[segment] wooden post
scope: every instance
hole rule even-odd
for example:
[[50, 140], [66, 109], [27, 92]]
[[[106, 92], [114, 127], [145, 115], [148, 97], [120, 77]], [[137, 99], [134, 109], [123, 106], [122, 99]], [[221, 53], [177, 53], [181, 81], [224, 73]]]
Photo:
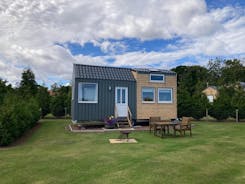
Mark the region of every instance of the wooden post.
[[208, 118], [208, 108], [206, 108], [206, 118]]
[[240, 121], [239, 120], [239, 111], [240, 110], [236, 109], [236, 122]]

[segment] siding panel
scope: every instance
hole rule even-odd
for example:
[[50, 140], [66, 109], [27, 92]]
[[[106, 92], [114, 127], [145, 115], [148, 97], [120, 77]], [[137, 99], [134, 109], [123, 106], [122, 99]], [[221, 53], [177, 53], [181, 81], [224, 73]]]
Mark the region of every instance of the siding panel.
[[[75, 88], [75, 92], [74, 109], [75, 117], [77, 121], [98, 121], [102, 120], [107, 116], [114, 114], [115, 98], [115, 87], [118, 86], [124, 87], [128, 87], [128, 104], [132, 112], [134, 120], [136, 117], [136, 83], [133, 81], [126, 81], [108, 80], [104, 80], [82, 79], [76, 79]], [[98, 103], [94, 104], [78, 103], [78, 83], [81, 82], [89, 82], [98, 83]], [[109, 86], [111, 86], [111, 90], [109, 90]]]

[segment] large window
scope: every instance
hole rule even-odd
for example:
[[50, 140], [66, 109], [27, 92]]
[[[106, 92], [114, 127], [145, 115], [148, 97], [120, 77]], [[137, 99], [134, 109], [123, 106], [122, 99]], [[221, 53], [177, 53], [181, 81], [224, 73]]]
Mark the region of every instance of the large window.
[[158, 88], [158, 103], [171, 103], [173, 102], [172, 95], [173, 97], [172, 93], [172, 89], [170, 88]]
[[155, 100], [154, 101], [155, 97], [155, 93], [154, 88], [151, 88], [145, 87], [143, 88], [142, 89], [142, 102], [147, 103], [153, 103]]
[[85, 83], [81, 82], [80, 84], [79, 82], [78, 93], [78, 102], [81, 103], [97, 103], [98, 101], [98, 84], [96, 83]]
[[164, 76], [163, 74], [162, 74], [150, 74], [150, 82], [157, 82], [164, 83], [164, 79], [165, 81]]

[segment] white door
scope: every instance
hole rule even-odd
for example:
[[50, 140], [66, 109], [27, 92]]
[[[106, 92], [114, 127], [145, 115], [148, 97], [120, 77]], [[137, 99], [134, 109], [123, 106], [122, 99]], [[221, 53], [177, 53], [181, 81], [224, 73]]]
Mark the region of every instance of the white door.
[[117, 111], [119, 117], [126, 117], [127, 115], [128, 99], [128, 88], [126, 87], [116, 87], [115, 92], [115, 103]]

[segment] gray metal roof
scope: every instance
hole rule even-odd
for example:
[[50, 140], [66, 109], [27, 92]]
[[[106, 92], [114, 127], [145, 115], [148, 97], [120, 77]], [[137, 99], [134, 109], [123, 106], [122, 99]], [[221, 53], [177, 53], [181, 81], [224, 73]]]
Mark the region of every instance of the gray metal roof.
[[88, 65], [78, 64], [74, 64], [73, 73], [74, 71], [75, 77], [75, 78], [94, 79], [98, 79], [115, 80], [134, 81], [135, 81], [135, 79], [132, 73], [130, 68], [109, 67], [105, 66], [98, 66]]
[[218, 89], [217, 86], [207, 86], [216, 90]]
[[172, 75], [176, 75], [176, 73], [172, 71], [168, 70], [161, 69], [151, 68], [134, 68], [133, 70], [139, 73], [155, 73], [159, 74]]

